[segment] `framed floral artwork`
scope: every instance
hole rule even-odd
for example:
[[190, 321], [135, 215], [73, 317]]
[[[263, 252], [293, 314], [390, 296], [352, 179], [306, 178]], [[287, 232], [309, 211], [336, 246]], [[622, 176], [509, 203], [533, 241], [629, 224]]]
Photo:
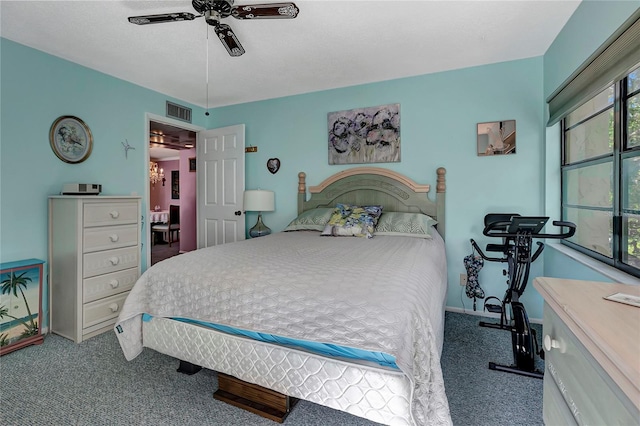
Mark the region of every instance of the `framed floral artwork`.
[[91, 153], [92, 149], [93, 139], [90, 129], [81, 119], [73, 116], [62, 116], [54, 121], [50, 129], [49, 137], [51, 147], [56, 156], [63, 161], [69, 163], [80, 163], [87, 159]]
[[400, 132], [400, 104], [389, 104], [380, 106], [362, 108], [328, 113], [328, 152], [330, 165], [345, 164], [372, 163], [399, 162], [401, 145]]

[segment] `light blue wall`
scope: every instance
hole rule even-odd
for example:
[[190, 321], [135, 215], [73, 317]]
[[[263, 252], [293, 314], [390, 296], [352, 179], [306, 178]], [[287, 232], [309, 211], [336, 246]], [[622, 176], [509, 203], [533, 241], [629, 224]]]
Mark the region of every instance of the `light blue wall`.
[[[146, 187], [145, 172], [148, 160], [145, 156], [146, 135], [145, 130], [146, 112], [164, 116], [166, 99], [177, 101], [166, 96], [4, 39], [0, 37], [0, 84], [1, 88], [0, 135], [0, 261], [4, 262], [32, 258], [48, 259], [48, 229], [47, 196], [59, 193], [64, 182], [102, 183], [104, 195], [128, 195], [135, 193], [144, 196]], [[94, 139], [93, 150], [88, 160], [78, 164], [67, 164], [57, 158], [49, 146], [49, 129], [54, 120], [63, 115], [74, 115], [82, 119], [90, 128]], [[204, 112], [201, 108], [186, 104], [193, 108], [194, 124], [204, 125]], [[130, 150], [126, 160], [122, 143], [126, 139], [136, 150]], [[143, 265], [146, 265], [145, 250], [142, 250]], [[143, 212], [147, 204], [143, 199]]]
[[[543, 213], [543, 130], [542, 60], [535, 58], [396, 80], [220, 108], [212, 112], [214, 126], [224, 126], [242, 122], [246, 124], [247, 144], [258, 145], [258, 153], [246, 155], [247, 188], [264, 188], [276, 191], [276, 212], [263, 215], [266, 224], [276, 231], [283, 229], [296, 215], [297, 174], [301, 171], [307, 172], [307, 184], [314, 185], [345, 167], [327, 165], [327, 112], [392, 103], [400, 103], [402, 149], [401, 162], [382, 165], [400, 172], [419, 182], [435, 184], [435, 169], [440, 166], [447, 168], [447, 188], [446, 239], [449, 279], [448, 306], [462, 307], [461, 299], [469, 309], [472, 302], [460, 293], [459, 274], [465, 272], [462, 262], [463, 257], [471, 252], [469, 238], [475, 238], [483, 245], [490, 241], [482, 235], [484, 214], [497, 211], [514, 211], [532, 215]], [[517, 154], [508, 156], [478, 157], [476, 153], [476, 123], [481, 122], [516, 119], [517, 133]], [[480, 274], [481, 284], [489, 295], [502, 296], [506, 287], [501, 265], [487, 264]], [[533, 290], [524, 297], [533, 318], [540, 318], [542, 302]], [[266, 170], [266, 160], [272, 157], [279, 157], [283, 166], [275, 176]], [[541, 270], [541, 262], [533, 267], [535, 271]]]
[[[584, 0], [580, 5], [544, 55], [544, 87], [545, 99], [559, 87], [640, 7], [640, 1], [600, 1]], [[545, 151], [545, 209], [547, 216], [560, 216], [560, 126], [557, 124], [546, 130]], [[546, 250], [544, 256], [544, 275], [552, 277], [581, 279], [597, 281], [611, 281], [610, 279], [582, 265], [557, 250]]]

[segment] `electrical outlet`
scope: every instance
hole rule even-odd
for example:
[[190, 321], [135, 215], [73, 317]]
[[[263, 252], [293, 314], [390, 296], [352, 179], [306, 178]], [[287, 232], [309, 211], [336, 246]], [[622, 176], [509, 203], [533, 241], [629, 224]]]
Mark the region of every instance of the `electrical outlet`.
[[460, 285], [462, 286], [466, 286], [468, 278], [466, 274], [460, 274]]

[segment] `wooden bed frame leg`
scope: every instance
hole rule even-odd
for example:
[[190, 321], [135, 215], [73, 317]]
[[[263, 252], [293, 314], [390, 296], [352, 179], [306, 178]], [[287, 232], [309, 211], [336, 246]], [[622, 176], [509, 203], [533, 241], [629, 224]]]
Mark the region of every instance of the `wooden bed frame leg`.
[[192, 375], [198, 372], [203, 368], [199, 366], [185, 361], [180, 360], [179, 368], [175, 371], [185, 374], [190, 375]]
[[216, 399], [246, 410], [282, 424], [285, 419], [298, 400], [297, 399], [251, 383], [245, 382], [232, 376], [217, 372], [219, 389], [212, 395]]

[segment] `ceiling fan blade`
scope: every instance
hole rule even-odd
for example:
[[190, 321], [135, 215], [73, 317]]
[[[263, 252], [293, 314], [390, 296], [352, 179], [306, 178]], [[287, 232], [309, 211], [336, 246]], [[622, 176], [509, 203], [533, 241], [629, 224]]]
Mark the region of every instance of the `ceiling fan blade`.
[[299, 11], [298, 7], [293, 3], [273, 3], [269, 4], [240, 5], [232, 7], [231, 15], [235, 18], [240, 19], [293, 19], [298, 15]]
[[178, 21], [193, 20], [199, 16], [186, 12], [177, 12], [179, 13], [158, 14], [154, 15], [136, 16], [128, 18], [129, 22], [134, 24], [141, 25], [160, 23]]
[[215, 31], [223, 45], [224, 45], [231, 57], [235, 57], [240, 56], [245, 53], [244, 49], [229, 25], [223, 24], [219, 24], [215, 27]]

